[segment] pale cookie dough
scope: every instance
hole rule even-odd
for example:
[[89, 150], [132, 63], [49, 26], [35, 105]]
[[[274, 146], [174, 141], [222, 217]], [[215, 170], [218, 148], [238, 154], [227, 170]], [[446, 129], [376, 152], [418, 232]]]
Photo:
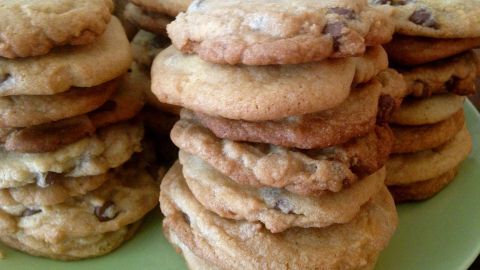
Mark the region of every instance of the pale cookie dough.
[[204, 60], [215, 63], [233, 65], [237, 64], [256, 65], [287, 64], [297, 64], [323, 60], [330, 57], [345, 57], [362, 55], [365, 51], [367, 46], [375, 46], [383, 44], [390, 40], [394, 31], [393, 23], [387, 14], [378, 11], [369, 6], [366, 0], [337, 0], [323, 1], [301, 0], [297, 1], [281, 0], [269, 0], [261, 1], [245, 0], [241, 1], [235, 0], [216, 1], [212, 0], [195, 0], [185, 13], [180, 13], [172, 23], [167, 26], [167, 30], [172, 42], [177, 49], [185, 53], [196, 53]]
[[65, 45], [81, 45], [91, 43], [104, 32], [110, 19], [113, 8], [112, 0], [44, 0], [40, 1], [24, 0], [0, 0], [0, 26], [0, 57], [5, 57], [9, 58], [35, 56], [47, 54], [53, 47]]
[[263, 223], [267, 229], [274, 233], [278, 233], [294, 227], [325, 227], [335, 224], [347, 223], [353, 219], [360, 210], [361, 206], [382, 189], [384, 185], [385, 175], [384, 168], [370, 176], [366, 177], [337, 193], [326, 193], [320, 196], [304, 196], [291, 193], [283, 189], [265, 187], [261, 188], [254, 188], [239, 184], [227, 177], [204, 162], [199, 158], [181, 151], [179, 157], [180, 162], [183, 167], [183, 172], [186, 182], [195, 198], [206, 208], [224, 218], [254, 222], [258, 221]]
[[281, 233], [273, 234], [264, 228], [261, 224], [244, 221], [238, 221], [221, 218], [203, 207], [194, 197], [188, 188], [182, 175], [180, 166], [176, 164], [162, 181], [160, 200], [161, 209], [165, 217], [163, 224], [165, 236], [176, 246], [183, 244], [197, 256], [221, 269], [277, 269], [281, 270], [320, 269], [371, 269], [380, 253], [387, 245], [396, 228], [398, 220], [393, 200], [385, 187], [365, 205], [351, 222], [341, 225], [335, 225], [324, 228], [292, 228]]
[[57, 173], [61, 173], [72, 177], [89, 176], [102, 174], [111, 169], [119, 166], [129, 159], [132, 154], [141, 150], [141, 146], [140, 142], [143, 136], [143, 129], [140, 124], [125, 123], [121, 123], [99, 130], [95, 135], [83, 139], [53, 152], [29, 154], [25, 153], [8, 152], [3, 149], [0, 152], [0, 188], [17, 187], [44, 180], [50, 172]]
[[92, 87], [109, 81], [125, 73], [131, 65], [132, 55], [130, 45], [123, 29], [118, 19], [112, 17], [106, 31], [91, 44], [80, 46], [57, 48], [48, 54], [43, 56], [12, 60], [0, 58], [0, 96], [21, 95], [51, 95], [67, 91], [72, 87]]
[[380, 47], [369, 48], [365, 56], [336, 59], [329, 59], [324, 61], [299, 65], [269, 66], [229, 66], [212, 64], [201, 60], [197, 55], [183, 55], [171, 46], [160, 53], [154, 61], [152, 68], [152, 91], [158, 98], [162, 102], [180, 106], [210, 115], [239, 120], [254, 121], [275, 120], [289, 116], [313, 113], [333, 108], [341, 104], [348, 96], [352, 87], [358, 84], [367, 82], [381, 71], [387, 68], [388, 63], [385, 51]]

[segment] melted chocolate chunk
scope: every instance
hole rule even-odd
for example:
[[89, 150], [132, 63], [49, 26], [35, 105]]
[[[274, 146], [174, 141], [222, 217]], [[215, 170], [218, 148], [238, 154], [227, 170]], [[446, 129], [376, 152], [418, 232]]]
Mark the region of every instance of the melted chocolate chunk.
[[22, 217], [26, 217], [34, 215], [39, 213], [43, 211], [39, 209], [28, 209], [27, 207], [26, 211], [25, 209], [21, 215]]
[[337, 51], [340, 46], [340, 44], [339, 40], [342, 36], [342, 31], [344, 28], [344, 24], [341, 22], [335, 22], [331, 23], [328, 23], [323, 30], [324, 35], [325, 34], [328, 34], [332, 36], [334, 43], [334, 50]]
[[348, 19], [354, 19], [356, 18], [356, 14], [354, 10], [346, 8], [340, 7], [333, 7], [335, 8], [330, 8], [328, 11], [328, 13], [332, 13], [340, 15], [345, 17]]
[[118, 215], [118, 211], [116, 209], [115, 204], [111, 201], [106, 201], [102, 206], [98, 206], [94, 208], [94, 213], [100, 222], [104, 222], [112, 220]]
[[405, 5], [414, 1], [410, 0], [374, 0], [373, 3], [373, 4], [380, 5], [389, 5], [396, 6]]
[[428, 10], [424, 8], [420, 8], [415, 11], [414, 12], [410, 17], [409, 20], [415, 24], [431, 28], [438, 29], [438, 24], [433, 17], [432, 13]]

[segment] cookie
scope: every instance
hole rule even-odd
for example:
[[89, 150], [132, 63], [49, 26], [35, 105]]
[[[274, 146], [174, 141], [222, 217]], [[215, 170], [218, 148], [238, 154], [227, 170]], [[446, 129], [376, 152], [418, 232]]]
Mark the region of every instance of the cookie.
[[[108, 174], [103, 174], [94, 176], [78, 177], [68, 177], [58, 174], [51, 174], [46, 178], [44, 183], [30, 184], [22, 187], [6, 189], [0, 189], [0, 205], [13, 205], [20, 204], [30, 208], [32, 208], [38, 205], [48, 206], [62, 203], [73, 197], [81, 196], [100, 187], [105, 182], [108, 180]], [[39, 186], [41, 184], [44, 186]]]
[[206, 208], [224, 218], [263, 223], [267, 229], [273, 233], [278, 233], [294, 227], [302, 227], [306, 228], [315, 227], [321, 228], [336, 224], [348, 223], [360, 211], [360, 207], [383, 188], [385, 176], [384, 168], [372, 175], [358, 181], [348, 188], [336, 193], [329, 193], [319, 196], [301, 196], [282, 189], [265, 187], [261, 188], [254, 188], [238, 184], [210, 166], [197, 157], [180, 151], [179, 160], [182, 165], [184, 178], [190, 190], [197, 200]]
[[368, 1], [380, 10], [389, 13], [395, 24], [395, 32], [405, 35], [412, 36], [420, 36], [436, 38], [461, 38], [480, 37], [480, 11], [477, 0], [382, 0], [370, 0]]
[[419, 65], [450, 57], [480, 46], [480, 37], [457, 39], [443, 39], [420, 37], [414, 37], [399, 35], [394, 35], [392, 41], [384, 46], [387, 51], [390, 60], [394, 63], [407, 66]]
[[452, 140], [441, 146], [436, 148], [414, 153], [392, 155], [386, 164], [387, 174], [386, 185], [402, 185], [414, 183], [438, 177], [450, 170], [458, 166], [469, 154], [472, 148], [472, 142], [471, 137], [465, 126]]
[[170, 45], [170, 40], [166, 37], [161, 35], [157, 35], [143, 30], [140, 30], [135, 36], [131, 42], [134, 60], [140, 67], [144, 69], [149, 73], [153, 61], [156, 55], [162, 50]]
[[445, 120], [451, 117], [460, 110], [462, 110], [465, 99], [464, 97], [453, 94], [440, 94], [427, 98], [419, 99], [415, 98], [405, 99], [404, 100], [400, 109], [394, 112], [390, 121], [391, 123], [401, 125], [425, 125], [434, 124]]
[[211, 116], [201, 113], [194, 113], [186, 111], [182, 114], [182, 118], [197, 118], [200, 123], [208, 128], [219, 138], [232, 140], [273, 144], [288, 147], [292, 147], [304, 149], [323, 148], [343, 143], [353, 138], [364, 135], [372, 130], [375, 126], [381, 87], [380, 82], [374, 81], [353, 90], [344, 102], [332, 109], [305, 115], [291, 116], [281, 119], [255, 122], [239, 120], [232, 120], [224, 118]]
[[174, 19], [163, 14], [141, 9], [141, 8], [129, 2], [126, 7], [124, 12], [124, 16], [133, 24], [137, 26], [138, 28], [161, 35], [166, 35], [166, 29], [167, 25]]
[[133, 74], [129, 74], [119, 79], [118, 88], [117, 92], [110, 99], [97, 109], [86, 114], [49, 123], [23, 128], [11, 129], [0, 129], [0, 142], [4, 143], [4, 150], [26, 153], [40, 153], [56, 151], [65, 146], [76, 142], [95, 133], [97, 129], [119, 122], [131, 119], [140, 111], [144, 103], [144, 96], [143, 89], [139, 88], [136, 83], [132, 78]]
[[65, 92], [54, 95], [24, 95], [0, 97], [0, 127], [26, 127], [55, 121], [83, 114], [96, 109], [106, 102], [115, 91], [117, 87], [117, 79], [97, 86], [86, 88], [79, 88], [75, 87]]
[[221, 172], [240, 184], [256, 187], [261, 187], [265, 186], [285, 189], [291, 192], [304, 195], [322, 194], [326, 191], [338, 192], [344, 187], [356, 181], [359, 175], [368, 175], [380, 169], [385, 163], [388, 158], [393, 140], [393, 136], [387, 127], [381, 127], [366, 136], [351, 141], [343, 145], [324, 149], [314, 149], [305, 151], [264, 144], [252, 144], [227, 140], [218, 138], [207, 129], [193, 121], [182, 119], [174, 125], [171, 134], [172, 140], [180, 149], [199, 157]]
[[18, 187], [32, 183], [45, 181], [49, 173], [61, 173], [71, 177], [89, 176], [101, 174], [122, 164], [129, 159], [132, 154], [141, 150], [140, 142], [143, 135], [143, 129], [140, 124], [128, 123], [119, 123], [121, 124], [112, 125], [98, 131], [92, 136], [83, 139], [72, 144], [66, 146], [56, 151], [44, 153], [25, 153], [9, 152], [2, 149], [0, 152], [0, 188]]
[[[113, 17], [104, 33], [96, 39], [94, 43], [82, 46], [68, 46], [55, 49], [48, 54], [43, 56], [12, 60], [0, 58], [0, 96], [23, 95], [52, 95], [67, 91], [72, 87], [91, 87], [99, 85], [118, 77], [127, 71], [130, 66], [132, 59], [130, 45], [119, 20]], [[70, 14], [67, 20], [72, 21]]]
[[171, 17], [176, 17], [179, 13], [187, 10], [192, 1], [193, 0], [131, 0], [131, 2], [139, 6], [143, 9], [152, 11], [158, 13], [165, 14]]
[[407, 85], [409, 95], [417, 97], [428, 97], [434, 94], [446, 93], [449, 92], [458, 95], [471, 95], [475, 94], [475, 80], [480, 71], [480, 61], [476, 53], [472, 51], [469, 51], [454, 57], [415, 67], [411, 68], [397, 68], [401, 72]]
[[251, 121], [260, 121], [281, 119], [288, 116], [308, 114], [330, 109], [340, 105], [348, 96], [352, 87], [358, 84], [367, 82], [381, 71], [387, 68], [387, 59], [384, 50], [380, 47], [368, 48], [366, 56], [337, 59], [331, 59], [320, 62], [298, 65], [270, 66], [235, 66], [217, 65], [206, 62], [194, 55], [184, 55], [170, 46], [161, 52], [154, 61], [152, 68], [152, 91], [161, 102], [172, 104], [210, 115], [233, 119]]
[[102, 255], [109, 252], [126, 239], [125, 235], [129, 230], [128, 225], [136, 223], [147, 213], [158, 204], [158, 187], [150, 175], [142, 169], [134, 166], [119, 168], [101, 187], [82, 196], [68, 200], [60, 204], [48, 206], [37, 206], [31, 209], [19, 204], [7, 205], [2, 205], [0, 213], [1, 227], [0, 239], [7, 244], [16, 243], [14, 247], [36, 255], [45, 256], [58, 259], [70, 260]]
[[447, 119], [432, 125], [408, 126], [390, 125], [394, 135], [394, 143], [392, 153], [411, 153], [421, 151], [438, 147], [446, 143], [451, 139], [463, 128], [465, 121], [463, 110], [460, 110], [451, 117]]
[[[258, 223], [231, 220], [222, 218], [204, 208], [194, 197], [188, 188], [182, 175], [180, 166], [176, 164], [167, 174], [162, 183], [160, 199], [161, 209], [165, 216], [163, 223], [163, 230], [167, 239], [177, 246], [184, 246], [193, 252], [196, 256], [221, 269], [360, 269], [374, 265], [380, 251], [385, 248], [396, 228], [397, 222], [397, 216], [393, 200], [387, 190], [383, 188], [370, 202], [363, 206], [358, 214], [351, 222], [341, 225], [335, 225], [324, 228], [292, 228], [281, 233], [273, 234]], [[302, 253], [301, 260], [297, 255]]]
[[404, 185], [393, 185], [388, 187], [396, 203], [400, 203], [410, 201], [415, 201], [424, 200], [432, 197], [438, 193], [443, 189], [451, 182], [455, 179], [458, 171], [458, 167], [450, 170], [440, 176], [430, 179], [422, 181]]
[[0, 41], [0, 56], [9, 58], [35, 56], [47, 54], [54, 47], [65, 45], [82, 45], [94, 42], [96, 38], [104, 32], [110, 19], [113, 8], [112, 0], [101, 0], [97, 1], [81, 0], [61, 0], [27, 1], [4, 0], [1, 4], [0, 15], [1, 20], [0, 25], [1, 40]]
[[172, 23], [167, 26], [167, 30], [174, 46], [182, 52], [198, 54], [203, 60], [219, 64], [271, 65], [276, 64], [297, 64], [322, 60], [333, 57], [359, 56], [365, 52], [367, 46], [374, 46], [386, 43], [390, 40], [394, 31], [394, 26], [388, 15], [377, 11], [369, 6], [366, 0], [345, 1], [339, 0], [324, 2], [303, 0], [294, 2], [288, 1], [243, 1], [233, 0], [223, 1], [203, 0], [193, 2], [185, 13], [180, 13]]
[[127, 0], [114, 0], [115, 7], [113, 13], [121, 22], [129, 40], [132, 40], [135, 35], [138, 31], [138, 28], [134, 25], [127, 19], [126, 19], [124, 15], [124, 12], [126, 5], [131, 1]]

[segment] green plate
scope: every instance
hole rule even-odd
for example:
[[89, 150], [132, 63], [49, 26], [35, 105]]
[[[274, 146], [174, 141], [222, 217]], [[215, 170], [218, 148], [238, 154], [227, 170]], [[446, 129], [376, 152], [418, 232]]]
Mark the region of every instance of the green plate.
[[[480, 133], [480, 116], [471, 103], [467, 103], [465, 107], [469, 129], [474, 137], [473, 151], [469, 158], [463, 164], [456, 180], [437, 196], [425, 202], [407, 204], [399, 206], [400, 225], [388, 248], [382, 253], [376, 269], [381, 270], [391, 270], [400, 269], [404, 270], [427, 269], [445, 270], [466, 269], [480, 252], [480, 153], [478, 137]], [[176, 270], [187, 269], [183, 260], [166, 241], [161, 232], [161, 216], [158, 209], [148, 216], [141, 229], [135, 237], [112, 254], [98, 258], [73, 262], [61, 262], [29, 256], [0, 245], [0, 249], [7, 257], [0, 261], [0, 269], [29, 270], [55, 270], [62, 269], [75, 270], [84, 269], [88, 270], [129, 269], [156, 270]]]

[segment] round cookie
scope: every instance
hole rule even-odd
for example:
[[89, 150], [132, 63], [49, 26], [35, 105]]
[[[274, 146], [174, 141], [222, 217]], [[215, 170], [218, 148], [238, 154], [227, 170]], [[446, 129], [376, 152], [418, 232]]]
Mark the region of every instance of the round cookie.
[[367, 46], [374, 46], [386, 43], [390, 40], [394, 31], [394, 26], [388, 15], [377, 11], [368, 5], [366, 0], [346, 1], [342, 0], [324, 1], [316, 1], [304, 0], [292, 2], [288, 0], [250, 1], [226, 0], [228, 1], [198, 0], [192, 3], [186, 13], [180, 13], [172, 23], [167, 26], [167, 30], [172, 42], [177, 49], [185, 53], [197, 53], [203, 60], [219, 64], [271, 65], [276, 64], [297, 64], [323, 60], [330, 57], [342, 57], [363, 55]]
[[394, 35], [392, 41], [384, 46], [389, 56], [389, 60], [394, 63], [407, 66], [411, 66], [423, 64], [450, 57], [455, 55], [480, 46], [480, 37], [457, 39], [443, 39], [420, 37], [414, 37], [399, 35]]
[[425, 125], [434, 124], [445, 120], [453, 116], [457, 112], [463, 108], [465, 97], [452, 94], [440, 94], [427, 98], [419, 99], [413, 98], [404, 100], [401, 107], [393, 113], [392, 117], [390, 120], [391, 123], [401, 125]]
[[55, 151], [65, 146], [76, 142], [86, 137], [93, 135], [97, 129], [119, 122], [131, 119], [140, 111], [144, 103], [144, 95], [143, 90], [137, 85], [131, 72], [119, 79], [118, 88], [117, 92], [110, 99], [97, 109], [86, 114], [45, 124], [18, 129], [1, 129], [0, 142], [4, 143], [4, 147], [6, 151], [10, 151], [26, 153], [38, 153]]
[[51, 174], [45, 179], [44, 183], [40, 183], [30, 184], [22, 187], [5, 189], [0, 189], [0, 205], [13, 205], [20, 204], [29, 208], [33, 208], [39, 205], [48, 206], [62, 203], [71, 198], [84, 195], [100, 187], [104, 182], [108, 180], [108, 174], [103, 174], [94, 176], [78, 177], [66, 177], [62, 175]]
[[388, 187], [396, 203], [400, 203], [409, 201], [413, 201], [424, 200], [432, 197], [438, 193], [450, 183], [454, 180], [456, 175], [458, 171], [458, 167], [450, 170], [440, 176], [430, 179], [405, 185], [392, 185]]
[[449, 92], [458, 95], [471, 95], [475, 94], [475, 80], [480, 71], [480, 62], [476, 53], [472, 51], [469, 51], [457, 56], [412, 68], [398, 68], [399, 72], [402, 74], [407, 85], [409, 95], [417, 97], [428, 97], [434, 94], [446, 93]]
[[175, 125], [171, 132], [171, 139], [180, 149], [199, 157], [221, 172], [240, 184], [255, 187], [268, 187], [283, 188], [291, 192], [304, 195], [318, 195], [328, 191], [337, 192], [357, 180], [359, 176], [369, 175], [383, 167], [388, 158], [393, 140], [393, 135], [388, 127], [378, 127], [376, 131], [342, 145], [324, 149], [315, 149], [303, 151], [273, 145], [259, 144], [251, 144], [220, 139], [215, 136], [205, 128], [192, 121], [181, 119]]
[[176, 17], [179, 13], [187, 10], [192, 1], [193, 0], [132, 0], [130, 1], [145, 10], [149, 10], [153, 11], [157, 13], [165, 14], [171, 17]]
[[56, 151], [44, 153], [26, 153], [8, 152], [3, 149], [0, 152], [0, 187], [4, 188], [17, 187], [40, 181], [47, 177], [49, 173], [61, 173], [71, 177], [89, 176], [101, 174], [122, 164], [129, 159], [132, 154], [141, 150], [140, 142], [143, 136], [143, 129], [140, 124], [126, 123], [120, 123], [101, 129], [94, 135], [66, 146]]
[[161, 35], [166, 35], [166, 28], [169, 23], [174, 19], [163, 14], [152, 12], [147, 10], [143, 10], [139, 7], [129, 2], [126, 7], [124, 13], [125, 17], [133, 24], [142, 29]]
[[402, 185], [414, 183], [438, 177], [450, 170], [458, 166], [458, 164], [467, 158], [472, 148], [472, 142], [471, 137], [466, 127], [463, 128], [452, 140], [441, 146], [436, 148], [419, 152], [407, 154], [402, 154], [392, 155], [386, 164], [387, 172], [386, 185]]
[[86, 88], [73, 88], [68, 91], [54, 95], [25, 95], [0, 97], [0, 127], [27, 127], [55, 121], [83, 114], [94, 110], [104, 104], [115, 91], [117, 87], [117, 79], [97, 86]]
[[232, 66], [211, 64], [194, 55], [184, 55], [170, 46], [161, 52], [154, 61], [152, 68], [152, 91], [161, 102], [172, 104], [210, 115], [233, 119], [251, 121], [260, 121], [281, 119], [288, 116], [308, 114], [330, 109], [340, 105], [348, 96], [352, 87], [357, 84], [367, 82], [381, 71], [387, 68], [387, 58], [384, 50], [380, 47], [369, 48], [365, 56], [336, 59], [329, 59], [324, 61], [299, 65], [269, 66]]
[[[182, 175], [180, 166], [176, 164], [162, 181], [160, 199], [161, 209], [165, 216], [163, 223], [164, 232], [167, 238], [177, 246], [183, 245], [193, 252], [196, 256], [221, 269], [363, 269], [374, 265], [380, 251], [385, 248], [396, 228], [398, 220], [393, 200], [385, 187], [365, 205], [351, 222], [341, 225], [335, 225], [324, 228], [293, 228], [277, 234], [272, 234], [258, 223], [254, 223], [224, 219], [207, 210], [197, 201], [189, 190]], [[298, 254], [302, 255], [300, 260]]]
[[438, 147], [446, 143], [451, 139], [463, 128], [465, 121], [463, 110], [460, 110], [451, 117], [447, 119], [432, 125], [408, 126], [390, 125], [394, 135], [394, 143], [392, 153], [411, 153], [421, 151]]
[[[15, 247], [28, 252], [33, 250], [32, 254], [67, 260], [83, 258], [102, 255], [109, 252], [125, 239], [125, 235], [129, 229], [125, 226], [135, 223], [158, 204], [158, 186], [149, 174], [137, 166], [131, 166], [118, 169], [101, 187], [83, 196], [68, 200], [60, 204], [48, 206], [38, 206], [32, 209], [26, 207], [22, 205], [2, 205], [0, 213], [1, 227], [0, 240], [8, 244], [13, 243], [17, 244]], [[116, 244], [112, 245], [111, 237], [117, 234], [124, 237], [114, 238]]]
[[370, 0], [369, 2], [375, 5], [375, 7], [384, 12], [390, 14], [395, 24], [395, 32], [410, 36], [422, 36], [436, 38], [461, 38], [480, 37], [480, 11], [477, 0], [401, 0]]
[[123, 29], [118, 19], [112, 17], [106, 31], [91, 44], [79, 46], [57, 48], [48, 54], [43, 56], [12, 60], [0, 58], [0, 96], [21, 95], [52, 95], [67, 91], [72, 87], [92, 87], [106, 82], [118, 77], [127, 71], [130, 66], [132, 59], [130, 45]]
[[0, 57], [5, 57], [9, 58], [35, 56], [47, 54], [53, 47], [65, 45], [81, 45], [91, 43], [104, 32], [110, 19], [113, 8], [112, 0], [99, 0], [95, 1], [85, 0], [46, 0], [40, 1], [18, 0], [2, 0], [0, 11], [0, 31], [1, 35], [0, 44]]
[[133, 54], [133, 59], [140, 67], [145, 69], [149, 74], [152, 63], [154, 59], [159, 52], [170, 45], [170, 41], [167, 37], [160, 35], [156, 35], [152, 33], [142, 30], [140, 30], [135, 36], [131, 42]]
[[211, 116], [201, 113], [194, 113], [184, 110], [181, 118], [192, 118], [197, 120], [212, 131], [219, 138], [232, 140], [273, 144], [286, 147], [292, 147], [304, 149], [324, 148], [343, 143], [355, 137], [361, 136], [371, 131], [375, 126], [381, 87], [379, 81], [372, 81], [352, 91], [345, 101], [335, 108], [311, 114], [286, 117], [286, 118], [268, 121], [252, 122]]
[[197, 200], [206, 208], [224, 218], [254, 222], [258, 221], [264, 224], [267, 229], [273, 233], [278, 233], [294, 227], [325, 227], [335, 224], [348, 223], [360, 211], [360, 207], [384, 187], [385, 172], [384, 168], [370, 176], [362, 179], [340, 192], [308, 197], [291, 193], [282, 189], [264, 187], [258, 189], [239, 184], [217, 171], [197, 157], [181, 151], [179, 157], [180, 162], [183, 168], [183, 175], [190, 190]]

